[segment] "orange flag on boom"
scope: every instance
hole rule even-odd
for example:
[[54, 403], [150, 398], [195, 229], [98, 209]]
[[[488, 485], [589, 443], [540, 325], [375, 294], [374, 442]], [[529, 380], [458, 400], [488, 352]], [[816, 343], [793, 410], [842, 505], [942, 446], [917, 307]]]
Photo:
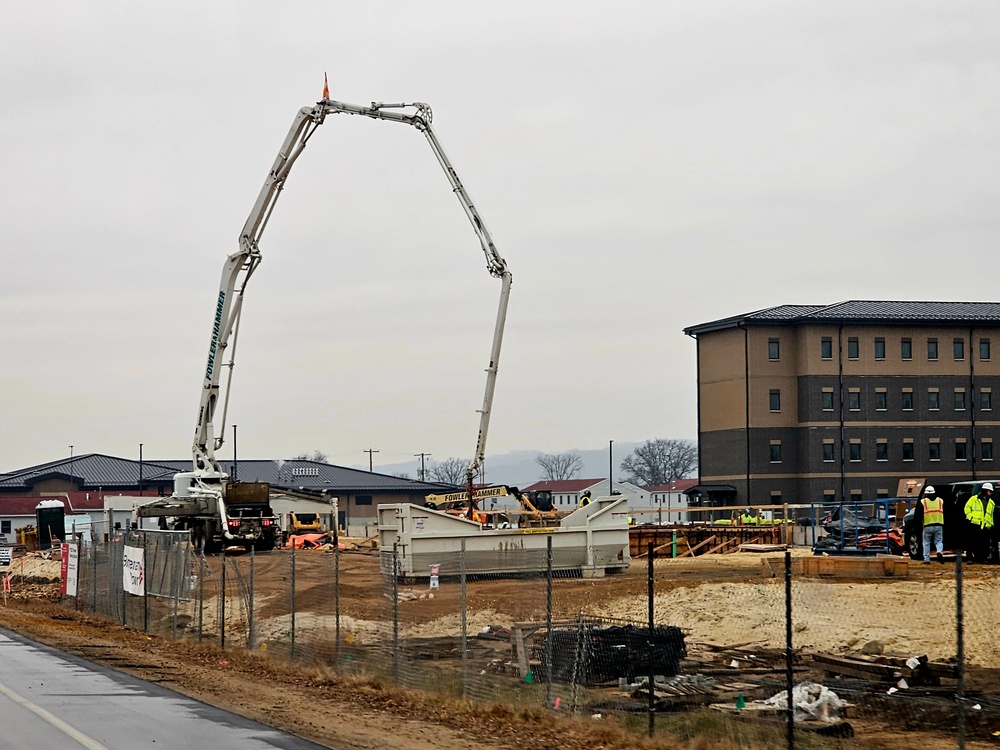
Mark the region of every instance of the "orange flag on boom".
[[328, 85], [327, 74], [328, 73], [324, 72], [324, 81], [323, 96], [323, 100], [329, 100], [329, 90]]

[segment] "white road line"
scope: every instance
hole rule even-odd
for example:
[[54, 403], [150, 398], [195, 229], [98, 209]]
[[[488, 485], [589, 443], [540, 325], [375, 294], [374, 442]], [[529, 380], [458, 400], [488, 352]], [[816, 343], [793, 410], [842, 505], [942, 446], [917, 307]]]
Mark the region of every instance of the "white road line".
[[0, 692], [15, 702], [26, 708], [89, 750], [107, 750], [109, 749], [79, 731], [41, 707], [34, 704], [0, 682]]

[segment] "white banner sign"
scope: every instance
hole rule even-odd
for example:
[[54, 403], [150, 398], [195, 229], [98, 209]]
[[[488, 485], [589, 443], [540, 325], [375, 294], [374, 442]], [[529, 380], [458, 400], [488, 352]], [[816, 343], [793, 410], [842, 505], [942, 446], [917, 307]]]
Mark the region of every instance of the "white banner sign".
[[125, 546], [123, 556], [123, 587], [125, 592], [138, 596], [144, 596], [144, 550], [140, 548]]
[[79, 552], [79, 546], [75, 543], [63, 543], [61, 546], [62, 560], [61, 575], [61, 586], [60, 593], [69, 596], [76, 596], [78, 584]]
[[0, 547], [0, 567], [10, 566], [13, 558], [13, 548], [9, 547]]

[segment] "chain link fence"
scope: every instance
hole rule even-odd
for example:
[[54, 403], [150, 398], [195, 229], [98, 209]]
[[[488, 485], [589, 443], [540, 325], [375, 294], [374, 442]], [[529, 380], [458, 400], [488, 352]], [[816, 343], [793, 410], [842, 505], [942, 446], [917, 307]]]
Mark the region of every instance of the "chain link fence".
[[[808, 733], [848, 735], [868, 730], [945, 732], [961, 748], [968, 739], [992, 739], [1000, 720], [1000, 651], [991, 629], [1000, 577], [988, 566], [962, 566], [961, 557], [926, 567], [894, 556], [843, 558], [789, 552], [656, 558], [653, 545], [634, 556], [628, 572], [595, 578], [553, 569], [551, 548], [520, 552], [513, 566], [510, 551], [445, 553], [427, 570], [403, 575], [399, 550], [347, 551], [334, 544], [311, 550], [282, 549], [263, 554], [203, 555], [194, 551], [186, 534], [174, 532], [126, 530], [102, 543], [80, 544], [77, 593], [65, 603], [162, 637], [193, 639], [328, 669], [340, 675], [362, 675], [451, 697], [599, 716], [616, 715], [639, 733], [667, 731], [693, 716], [717, 716], [726, 737], [741, 733], [749, 715], [776, 728], [777, 743], [792, 748]], [[141, 554], [142, 576], [137, 584], [133, 562]]]

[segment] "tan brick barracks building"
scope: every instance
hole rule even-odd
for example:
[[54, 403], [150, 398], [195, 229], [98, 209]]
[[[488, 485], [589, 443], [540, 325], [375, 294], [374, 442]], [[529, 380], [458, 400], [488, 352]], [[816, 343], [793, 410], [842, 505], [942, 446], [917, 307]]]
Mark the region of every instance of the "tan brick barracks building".
[[736, 503], [760, 505], [842, 499], [857, 500], [895, 496], [899, 478], [922, 477], [935, 484], [978, 478], [1000, 478], [994, 459], [994, 441], [1000, 441], [1000, 351], [993, 357], [993, 345], [1000, 347], [1000, 303], [851, 301], [832, 305], [784, 305], [685, 328], [685, 333], [697, 340], [698, 414], [700, 485], [728, 485], [736, 489]]

